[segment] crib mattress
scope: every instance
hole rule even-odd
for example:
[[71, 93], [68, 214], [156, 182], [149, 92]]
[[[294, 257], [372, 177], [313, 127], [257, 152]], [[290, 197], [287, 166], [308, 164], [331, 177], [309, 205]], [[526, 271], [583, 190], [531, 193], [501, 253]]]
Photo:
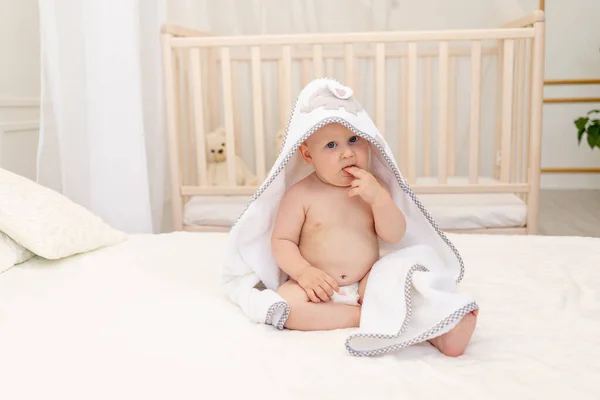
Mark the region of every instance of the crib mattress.
[[71, 399], [159, 399], [245, 398], [251, 393], [263, 399], [415, 399], [600, 398], [600, 334], [600, 239], [565, 237], [449, 235], [461, 252], [467, 268], [462, 289], [474, 294], [480, 306], [479, 325], [464, 356], [448, 359], [426, 343], [377, 358], [358, 358], [348, 355], [343, 342], [353, 329], [324, 332], [294, 332], [251, 323], [238, 308], [221, 295], [218, 271], [225, 249], [226, 233], [178, 233], [151, 236], [139, 235], [120, 245], [59, 261], [33, 259], [0, 275], [0, 398], [13, 400], [50, 398]]
[[[457, 229], [509, 228], [525, 226], [527, 215], [526, 203], [514, 194], [496, 193], [492, 194], [423, 194], [418, 196], [426, 208], [436, 221], [441, 229]], [[184, 224], [195, 226], [207, 225], [228, 227], [232, 225], [245, 208], [252, 196], [192, 196], [185, 206], [184, 215]], [[463, 184], [468, 182], [468, 178], [460, 177], [449, 178], [449, 184]], [[436, 182], [436, 178], [419, 178], [418, 184], [432, 184]], [[493, 184], [500, 183], [492, 178], [480, 178], [480, 183]]]

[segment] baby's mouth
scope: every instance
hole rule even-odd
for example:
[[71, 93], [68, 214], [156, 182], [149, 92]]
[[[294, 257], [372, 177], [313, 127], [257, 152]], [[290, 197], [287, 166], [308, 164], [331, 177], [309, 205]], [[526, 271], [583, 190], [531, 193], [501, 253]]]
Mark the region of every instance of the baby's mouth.
[[347, 173], [347, 168], [353, 167], [356, 165], [352, 164], [354, 165], [349, 165], [342, 168], [343, 173], [348, 176], [352, 176], [353, 175], [348, 172]]

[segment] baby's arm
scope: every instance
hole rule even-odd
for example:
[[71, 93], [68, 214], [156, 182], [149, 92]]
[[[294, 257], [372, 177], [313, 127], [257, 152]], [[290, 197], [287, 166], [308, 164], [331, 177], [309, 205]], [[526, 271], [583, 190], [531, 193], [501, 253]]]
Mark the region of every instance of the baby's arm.
[[365, 201], [371, 205], [373, 211], [375, 226], [375, 231], [382, 240], [389, 243], [396, 243], [403, 238], [406, 230], [406, 221], [404, 215], [394, 202], [388, 189], [384, 183], [369, 172], [365, 170], [355, 167], [349, 167], [345, 170], [354, 175], [356, 179], [352, 182], [349, 196], [361, 196]]
[[326, 301], [333, 295], [333, 291], [339, 290], [335, 280], [321, 270], [314, 267], [301, 255], [299, 248], [299, 241], [301, 230], [305, 220], [305, 208], [303, 204], [303, 198], [300, 187], [294, 186], [284, 195], [280, 204], [271, 240], [272, 253], [279, 267], [302, 287], [313, 302]]
[[289, 275], [293, 279], [297, 281], [302, 271], [311, 266], [301, 254], [298, 247], [301, 230], [305, 220], [305, 212], [298, 186], [294, 186], [284, 195], [280, 203], [271, 240], [271, 243], [273, 255], [280, 268]]
[[389, 192], [382, 184], [382, 190], [380, 194], [375, 200], [372, 205], [375, 224], [375, 229], [379, 237], [383, 240], [389, 243], [397, 243], [403, 238], [406, 230], [406, 220], [404, 215], [394, 202]]

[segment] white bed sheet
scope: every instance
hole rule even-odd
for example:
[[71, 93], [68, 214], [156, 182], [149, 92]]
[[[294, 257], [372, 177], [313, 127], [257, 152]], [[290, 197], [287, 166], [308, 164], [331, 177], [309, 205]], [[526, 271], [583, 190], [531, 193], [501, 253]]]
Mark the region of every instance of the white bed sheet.
[[246, 398], [251, 395], [266, 399], [483, 399], [600, 398], [600, 273], [600, 239], [547, 237], [451, 236], [464, 258], [467, 268], [462, 288], [475, 294], [481, 308], [478, 327], [466, 354], [458, 358], [446, 358], [426, 343], [378, 358], [356, 358], [347, 354], [343, 341], [353, 330], [308, 333], [277, 330], [269, 326], [251, 324], [235, 306], [223, 298], [218, 284], [218, 270], [227, 235], [215, 233], [177, 233], [155, 236], [140, 235], [123, 244], [61, 261], [31, 260], [0, 275], [0, 399], [157, 399]]
[[[441, 229], [472, 229], [522, 227], [526, 225], [527, 214], [526, 203], [514, 194], [506, 193], [496, 193], [492, 194], [420, 194], [419, 198], [438, 224]], [[192, 196], [185, 206], [184, 215], [184, 224], [189, 225], [209, 225], [230, 227], [244, 210], [252, 196]], [[468, 178], [462, 177], [452, 177], [448, 179], [448, 184], [468, 184]], [[437, 183], [437, 178], [418, 178], [418, 184], [433, 184]], [[501, 182], [491, 178], [481, 177], [479, 183], [490, 184], [497, 184]]]

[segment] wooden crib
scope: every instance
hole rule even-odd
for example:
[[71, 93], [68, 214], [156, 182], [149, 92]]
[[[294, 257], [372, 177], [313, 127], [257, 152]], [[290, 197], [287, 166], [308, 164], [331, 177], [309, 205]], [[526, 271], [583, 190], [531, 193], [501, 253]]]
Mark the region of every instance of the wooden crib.
[[[372, 117], [394, 150], [403, 175], [443, 230], [458, 232], [533, 234], [537, 233], [540, 183], [540, 158], [545, 40], [544, 13], [537, 11], [496, 29], [368, 32], [247, 36], [216, 36], [179, 26], [165, 25], [162, 30], [164, 74], [173, 227], [177, 230], [202, 231], [227, 231], [251, 198], [258, 186], [240, 186], [236, 180], [236, 163], [242, 161], [260, 182], [266, 177], [278, 153], [280, 136], [285, 129], [295, 98], [305, 84], [316, 77], [327, 76], [353, 88], [357, 99]], [[209, 185], [207, 159], [212, 149], [207, 149], [206, 134], [220, 128], [224, 130], [224, 150], [227, 174], [225, 179]]]

